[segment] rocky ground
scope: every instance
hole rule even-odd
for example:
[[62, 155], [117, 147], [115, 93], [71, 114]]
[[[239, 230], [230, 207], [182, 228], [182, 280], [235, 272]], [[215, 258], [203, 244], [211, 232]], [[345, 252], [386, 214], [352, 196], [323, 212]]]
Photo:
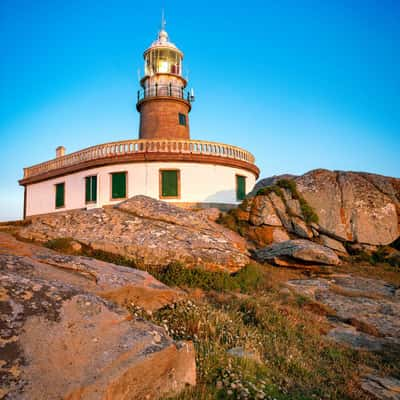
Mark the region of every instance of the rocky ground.
[[1, 349], [0, 364], [0, 398], [33, 400], [56, 399], [144, 399], [160, 398], [161, 394], [178, 392], [188, 384], [195, 384], [196, 377], [193, 345], [189, 342], [173, 341], [163, 328], [142, 319], [132, 318], [126, 307], [137, 304], [150, 313], [181, 298], [182, 293], [171, 289], [159, 282], [146, 272], [82, 257], [61, 255], [50, 250], [17, 241], [9, 235], [0, 234], [0, 345]]
[[[370, 266], [365, 270], [342, 264], [331, 268], [337, 270], [289, 269], [272, 267], [267, 264], [244, 268], [237, 276], [183, 268], [160, 278], [181, 289], [171, 289], [145, 272], [77, 255], [62, 254], [34, 244], [19, 242], [12, 236], [3, 232], [0, 236], [0, 260], [2, 285], [1, 298], [2, 395], [7, 399], [50, 399], [55, 398], [100, 399], [113, 398], [120, 399], [164, 398], [163, 393], [183, 392], [173, 399], [214, 399], [218, 398], [298, 400], [309, 399], [351, 399], [376, 400], [399, 399], [399, 337], [400, 277], [391, 266]], [[194, 384], [197, 379], [195, 389], [185, 389], [186, 384]], [[300, 241], [300, 256], [304, 256]]]
[[60, 238], [72, 238], [94, 251], [98, 250], [124, 257], [131, 259], [139, 267], [162, 267], [175, 262], [183, 263], [189, 267], [200, 265], [211, 270], [223, 270], [231, 272], [236, 271], [249, 262], [248, 251], [246, 247], [246, 242], [242, 237], [207, 218], [207, 214], [188, 211], [144, 196], [135, 196], [116, 207], [112, 207], [92, 210], [82, 210], [58, 213], [52, 215], [35, 217], [30, 225], [26, 226], [18, 232], [19, 237], [43, 243]]
[[[389, 359], [400, 360], [400, 288], [382, 280], [366, 278], [347, 274], [333, 274], [326, 278], [317, 278], [305, 280], [292, 280], [287, 283], [288, 287], [298, 293], [311, 298], [315, 301], [327, 306], [330, 311], [328, 319], [332, 326], [327, 334], [328, 338], [358, 350], [361, 350], [384, 354]], [[400, 399], [400, 379], [389, 376], [379, 376], [379, 371], [375, 371], [375, 374], [368, 374], [362, 377], [361, 386], [364, 390], [375, 398], [384, 400], [395, 399]]]

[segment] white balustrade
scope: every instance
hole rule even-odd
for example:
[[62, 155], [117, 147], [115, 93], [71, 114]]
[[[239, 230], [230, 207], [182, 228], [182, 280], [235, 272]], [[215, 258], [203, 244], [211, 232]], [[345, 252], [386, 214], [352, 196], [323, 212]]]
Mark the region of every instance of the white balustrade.
[[28, 178], [33, 176], [43, 174], [58, 169], [73, 166], [85, 162], [112, 157], [124, 156], [129, 154], [158, 152], [165, 153], [200, 154], [239, 160], [254, 164], [255, 160], [252, 154], [238, 147], [219, 143], [197, 140], [128, 140], [117, 142], [109, 143], [98, 145], [53, 159], [24, 169], [24, 178]]

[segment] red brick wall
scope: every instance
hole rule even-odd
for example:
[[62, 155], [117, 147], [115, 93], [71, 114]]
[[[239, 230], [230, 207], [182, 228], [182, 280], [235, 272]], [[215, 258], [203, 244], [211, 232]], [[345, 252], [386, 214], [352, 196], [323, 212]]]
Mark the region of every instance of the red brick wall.
[[[190, 108], [189, 104], [184, 101], [170, 98], [160, 98], [145, 100], [138, 106], [140, 113], [140, 118], [139, 139], [190, 139], [189, 120], [189, 115]], [[186, 115], [186, 126], [180, 125], [179, 122], [179, 113]]]

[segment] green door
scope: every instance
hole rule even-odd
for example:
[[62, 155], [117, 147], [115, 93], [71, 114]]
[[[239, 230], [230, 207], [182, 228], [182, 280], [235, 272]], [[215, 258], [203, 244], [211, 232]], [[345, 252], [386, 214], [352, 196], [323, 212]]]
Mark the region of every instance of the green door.
[[56, 208], [64, 207], [65, 203], [65, 185], [64, 183], [60, 183], [55, 185], [56, 187], [56, 193], [55, 204]]
[[112, 199], [118, 199], [125, 198], [126, 196], [126, 172], [120, 172], [116, 173], [112, 173]]
[[237, 175], [236, 178], [236, 186], [237, 192], [236, 194], [237, 200], [244, 200], [246, 196], [246, 178], [243, 176]]
[[179, 195], [179, 188], [178, 177], [179, 171], [177, 170], [163, 170], [165, 171], [161, 171], [161, 196], [164, 197], [178, 197]]

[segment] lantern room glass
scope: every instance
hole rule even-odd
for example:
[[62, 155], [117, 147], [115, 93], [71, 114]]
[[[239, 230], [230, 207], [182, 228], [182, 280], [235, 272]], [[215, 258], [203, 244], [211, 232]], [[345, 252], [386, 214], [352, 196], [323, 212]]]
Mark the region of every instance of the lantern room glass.
[[145, 74], [150, 77], [156, 73], [169, 73], [177, 75], [181, 75], [181, 71], [182, 57], [180, 53], [176, 51], [169, 49], [153, 49], [146, 54], [145, 59]]

